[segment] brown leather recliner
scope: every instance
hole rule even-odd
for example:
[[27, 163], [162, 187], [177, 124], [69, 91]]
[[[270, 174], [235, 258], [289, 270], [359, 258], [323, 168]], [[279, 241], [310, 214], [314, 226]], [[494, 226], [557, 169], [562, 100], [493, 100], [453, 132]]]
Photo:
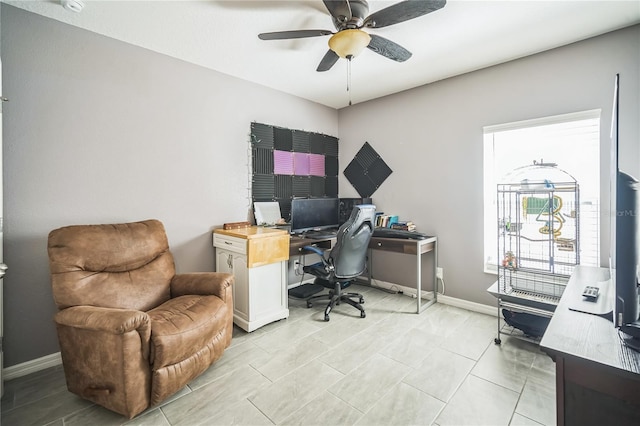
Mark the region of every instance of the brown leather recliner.
[[233, 326], [232, 275], [212, 272], [176, 274], [163, 224], [155, 219], [135, 223], [68, 226], [51, 231], [47, 242], [54, 299], [59, 310], [55, 318], [67, 386], [71, 392], [130, 418], [167, 398], [203, 372], [220, 357], [231, 342]]

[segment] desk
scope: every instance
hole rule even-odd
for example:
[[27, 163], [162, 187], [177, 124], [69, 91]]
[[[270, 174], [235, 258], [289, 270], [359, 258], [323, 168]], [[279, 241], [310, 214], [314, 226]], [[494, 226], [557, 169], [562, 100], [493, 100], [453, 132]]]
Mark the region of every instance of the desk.
[[557, 425], [640, 425], [640, 353], [623, 345], [612, 322], [599, 316], [573, 311], [569, 309], [581, 296], [584, 286], [595, 282], [608, 280], [609, 274], [608, 269], [583, 266], [576, 266], [540, 344], [541, 349], [552, 357], [556, 364], [556, 381]]
[[[411, 255], [416, 257], [416, 289], [417, 299], [416, 313], [420, 313], [428, 307], [437, 302], [437, 280], [436, 276], [437, 260], [437, 237], [431, 237], [421, 240], [388, 238], [372, 237], [369, 244], [369, 250], [376, 250], [400, 253]], [[422, 268], [421, 264], [422, 258], [422, 254], [433, 252], [434, 259], [433, 266], [433, 278], [434, 286], [432, 299], [425, 303], [420, 295], [422, 294]], [[303, 238], [296, 236], [292, 236], [290, 240], [290, 256], [305, 254], [304, 246], [312, 245], [325, 249], [330, 249], [335, 242], [335, 238], [322, 240]], [[371, 274], [373, 266], [370, 261], [372, 257], [371, 252], [368, 258], [367, 273], [367, 283], [371, 286]]]

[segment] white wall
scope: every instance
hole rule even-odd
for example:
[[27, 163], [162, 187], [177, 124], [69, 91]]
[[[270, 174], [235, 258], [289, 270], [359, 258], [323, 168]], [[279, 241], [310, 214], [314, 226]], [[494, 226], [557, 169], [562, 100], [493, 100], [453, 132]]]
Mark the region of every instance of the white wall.
[[214, 270], [214, 261], [210, 230], [225, 223], [246, 220], [249, 206], [249, 124], [254, 121], [337, 136], [337, 111], [326, 107], [76, 28], [2, 4], [2, 47], [4, 95], [11, 99], [4, 109], [5, 261], [11, 268], [5, 279], [5, 367], [59, 351], [52, 319], [55, 309], [50, 288], [46, 248], [47, 234], [52, 229], [69, 224], [106, 223], [157, 218], [164, 222], [179, 272]]
[[[444, 268], [447, 295], [493, 306], [496, 300], [485, 292], [496, 276], [483, 273], [483, 126], [593, 109], [602, 108], [602, 153], [603, 205], [608, 205], [608, 145], [614, 78], [616, 72], [621, 74], [620, 124], [621, 168], [639, 177], [640, 139], [640, 25], [578, 43], [343, 109], [339, 111], [340, 162], [345, 167], [365, 141], [369, 142], [394, 171], [372, 197], [378, 209], [415, 221], [420, 231], [439, 236], [439, 265]], [[414, 279], [413, 268], [398, 257], [384, 261], [374, 258], [374, 275], [383, 280], [409, 283]], [[341, 179], [339, 191], [342, 196], [358, 196], [346, 179]], [[606, 245], [609, 235], [602, 235]]]

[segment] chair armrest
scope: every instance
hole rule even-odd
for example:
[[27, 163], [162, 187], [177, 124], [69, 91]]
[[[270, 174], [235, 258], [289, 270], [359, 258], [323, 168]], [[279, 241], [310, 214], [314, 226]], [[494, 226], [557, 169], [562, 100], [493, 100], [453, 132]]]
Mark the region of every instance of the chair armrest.
[[150, 332], [150, 320], [147, 314], [141, 311], [124, 309], [108, 308], [89, 306], [75, 306], [62, 310], [55, 315], [55, 322], [61, 325], [88, 330], [102, 331], [114, 334], [123, 334], [130, 331], [139, 330], [149, 328]]
[[321, 257], [323, 258], [324, 256], [324, 250], [319, 248], [315, 246], [304, 246], [303, 249], [306, 250], [311, 251], [317, 254]]
[[234, 281], [233, 275], [227, 273], [217, 272], [201, 272], [199, 273], [193, 273], [179, 274], [175, 275], [170, 284], [172, 298], [184, 295], [214, 295], [226, 302], [232, 298], [232, 285]]
[[98, 333], [105, 333], [113, 335], [123, 335], [129, 332], [135, 331], [140, 335], [141, 345], [144, 356], [148, 357], [149, 344], [151, 333], [151, 325], [149, 316], [144, 312], [135, 310], [97, 307], [91, 306], [74, 306], [58, 312], [54, 318], [55, 323], [60, 327], [68, 327], [71, 329], [91, 331]]

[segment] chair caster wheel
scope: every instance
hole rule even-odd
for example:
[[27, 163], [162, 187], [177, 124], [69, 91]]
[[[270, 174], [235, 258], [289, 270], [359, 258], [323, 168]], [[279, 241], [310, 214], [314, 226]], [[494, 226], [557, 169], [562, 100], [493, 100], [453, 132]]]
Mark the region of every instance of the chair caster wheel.
[[307, 302], [307, 308], [311, 308], [313, 305], [311, 302]]
[[364, 304], [365, 302], [363, 297], [360, 297], [359, 302], [360, 304]]
[[501, 339], [497, 338], [496, 339], [495, 337], [494, 342], [496, 345], [500, 345], [501, 343]]
[[328, 314], [325, 314], [324, 319], [324, 321], [328, 322], [330, 319]]
[[361, 318], [365, 318], [366, 316], [366, 314], [363, 310], [360, 315]]

